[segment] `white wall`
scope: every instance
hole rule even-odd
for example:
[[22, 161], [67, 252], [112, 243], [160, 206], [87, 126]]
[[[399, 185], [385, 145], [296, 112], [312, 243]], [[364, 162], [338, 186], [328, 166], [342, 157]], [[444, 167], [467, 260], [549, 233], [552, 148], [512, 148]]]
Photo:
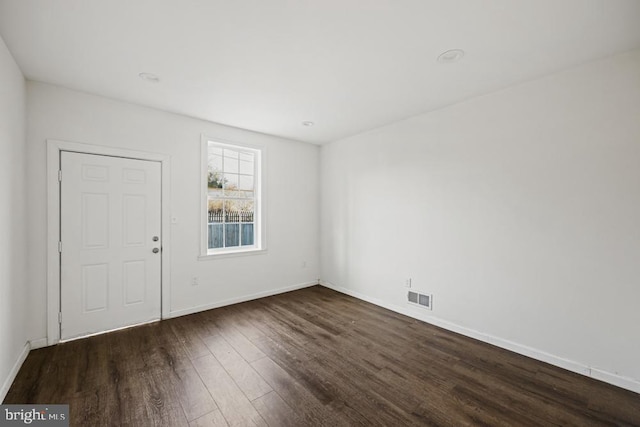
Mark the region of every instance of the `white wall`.
[[[46, 335], [46, 255], [44, 241], [47, 232], [45, 207], [46, 193], [46, 139], [55, 139], [171, 155], [171, 212], [178, 222], [171, 228], [171, 312], [178, 314], [304, 284], [317, 283], [319, 251], [319, 192], [318, 188], [319, 166], [319, 147], [311, 145], [268, 136], [69, 90], [41, 83], [28, 82], [28, 118], [29, 190], [31, 208], [29, 213], [30, 283], [32, 288], [30, 302], [33, 312], [32, 337], [40, 338]], [[267, 252], [262, 254], [204, 261], [198, 261], [200, 240], [200, 133], [225, 140], [265, 145], [267, 152]], [[199, 277], [199, 286], [191, 286], [193, 276]]]
[[27, 299], [26, 204], [27, 196], [26, 179], [26, 99], [25, 80], [2, 39], [0, 39], [0, 402], [3, 398], [15, 373], [11, 371], [24, 353], [28, 337], [27, 318]]
[[[640, 89], [640, 50], [590, 64], [474, 99], [321, 147], [321, 279], [342, 290], [486, 340], [640, 391]], [[412, 277], [414, 288], [434, 294], [434, 308], [432, 313], [407, 307], [404, 278]]]

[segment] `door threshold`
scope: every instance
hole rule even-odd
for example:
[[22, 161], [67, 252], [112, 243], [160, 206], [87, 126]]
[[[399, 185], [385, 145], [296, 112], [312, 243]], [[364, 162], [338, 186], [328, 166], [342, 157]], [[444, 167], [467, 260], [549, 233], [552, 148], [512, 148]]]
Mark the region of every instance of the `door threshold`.
[[148, 321], [120, 327], [103, 331], [95, 332], [90, 334], [82, 335], [62, 340], [62, 339], [57, 342], [59, 343], [65, 343], [77, 340], [91, 337], [108, 333], [122, 330], [144, 325], [153, 323], [158, 322], [162, 320], [161, 318], [157, 318]]

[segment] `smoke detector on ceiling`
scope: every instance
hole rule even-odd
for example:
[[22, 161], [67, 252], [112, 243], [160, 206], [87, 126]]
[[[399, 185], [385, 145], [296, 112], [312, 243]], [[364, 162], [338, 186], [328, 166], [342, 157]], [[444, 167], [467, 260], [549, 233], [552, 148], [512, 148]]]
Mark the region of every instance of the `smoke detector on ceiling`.
[[156, 75], [152, 73], [142, 72], [137, 75], [142, 79], [149, 82], [154, 83], [158, 83], [160, 80], [160, 78]]
[[452, 50], [448, 50], [442, 53], [438, 56], [437, 61], [441, 63], [452, 63], [456, 62], [460, 60], [464, 57], [465, 53], [462, 49], [453, 49]]

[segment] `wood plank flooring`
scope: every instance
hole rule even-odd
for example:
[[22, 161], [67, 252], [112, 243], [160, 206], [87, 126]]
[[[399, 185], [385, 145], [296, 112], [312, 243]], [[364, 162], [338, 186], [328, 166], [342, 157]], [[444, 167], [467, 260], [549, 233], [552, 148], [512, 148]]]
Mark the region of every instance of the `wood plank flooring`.
[[561, 426], [640, 426], [640, 395], [548, 365], [377, 307], [319, 286], [298, 291], [31, 351], [3, 403], [70, 403], [71, 425], [80, 426], [346, 426], [356, 425], [397, 426], [426, 425]]

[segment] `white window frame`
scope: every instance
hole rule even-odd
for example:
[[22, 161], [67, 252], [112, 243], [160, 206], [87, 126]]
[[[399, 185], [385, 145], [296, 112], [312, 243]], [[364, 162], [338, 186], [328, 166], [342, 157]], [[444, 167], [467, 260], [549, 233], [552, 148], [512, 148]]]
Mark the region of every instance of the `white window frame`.
[[[266, 175], [265, 177], [266, 150], [265, 146], [228, 141], [208, 136], [204, 134], [201, 137], [201, 165], [200, 178], [201, 184], [200, 211], [201, 215], [200, 246], [200, 260], [207, 260], [246, 255], [258, 254], [266, 252], [266, 197], [265, 190]], [[239, 247], [208, 249], [208, 164], [209, 142], [231, 149], [242, 151], [251, 151], [256, 155], [255, 169], [254, 234], [254, 245], [247, 247], [237, 246]]]

